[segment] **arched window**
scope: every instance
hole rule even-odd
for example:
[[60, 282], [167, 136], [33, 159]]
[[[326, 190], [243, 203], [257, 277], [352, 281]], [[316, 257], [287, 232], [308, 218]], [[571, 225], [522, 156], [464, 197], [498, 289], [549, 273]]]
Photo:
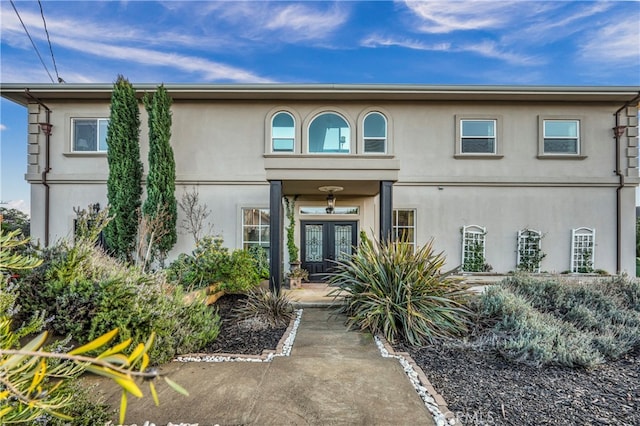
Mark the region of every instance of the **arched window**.
[[385, 116], [377, 112], [370, 112], [364, 119], [363, 125], [364, 133], [364, 153], [386, 153], [387, 129], [387, 122]]
[[308, 153], [349, 153], [351, 148], [351, 137], [349, 125], [345, 119], [336, 113], [322, 113], [313, 119], [309, 127], [308, 134]]
[[293, 152], [295, 145], [295, 121], [293, 116], [287, 112], [279, 112], [273, 116], [271, 129], [272, 147], [272, 152]]

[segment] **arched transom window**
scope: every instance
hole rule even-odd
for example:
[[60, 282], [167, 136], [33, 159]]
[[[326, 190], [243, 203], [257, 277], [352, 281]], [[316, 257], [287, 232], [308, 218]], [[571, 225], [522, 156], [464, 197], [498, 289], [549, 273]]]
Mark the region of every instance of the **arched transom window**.
[[323, 113], [314, 118], [310, 125], [308, 132], [308, 153], [350, 153], [351, 139], [350, 127], [346, 120], [336, 113]]
[[273, 116], [271, 129], [272, 143], [272, 152], [293, 152], [295, 145], [295, 121], [293, 116], [286, 112], [279, 112]]
[[381, 113], [375, 112], [370, 112], [364, 119], [363, 127], [364, 131], [364, 153], [386, 153], [387, 131], [387, 122], [385, 117]]

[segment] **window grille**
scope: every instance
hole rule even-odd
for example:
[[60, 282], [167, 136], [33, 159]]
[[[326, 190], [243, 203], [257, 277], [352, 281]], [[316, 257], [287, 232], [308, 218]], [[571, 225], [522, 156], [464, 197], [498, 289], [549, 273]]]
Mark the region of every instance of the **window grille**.
[[244, 249], [248, 249], [253, 246], [258, 246], [263, 248], [269, 257], [270, 237], [270, 209], [250, 208], [242, 208], [242, 245]]
[[469, 225], [462, 228], [462, 270], [466, 272], [484, 272], [486, 263], [485, 260], [485, 244], [486, 228], [476, 225]]
[[410, 245], [415, 252], [416, 245], [416, 209], [394, 209], [392, 219], [392, 234], [395, 241], [402, 241]]
[[544, 256], [541, 251], [541, 242], [542, 234], [540, 231], [529, 229], [518, 230], [517, 262], [517, 268], [529, 272], [539, 273], [541, 260]]
[[571, 268], [571, 273], [590, 273], [594, 271], [595, 247], [595, 229], [581, 227], [583, 228], [572, 229]]

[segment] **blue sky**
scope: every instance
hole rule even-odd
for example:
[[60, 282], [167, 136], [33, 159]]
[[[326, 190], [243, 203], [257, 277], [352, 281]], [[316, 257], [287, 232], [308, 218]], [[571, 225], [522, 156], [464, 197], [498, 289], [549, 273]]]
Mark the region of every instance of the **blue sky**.
[[[304, 1], [298, 2], [184, 1], [41, 1], [57, 69], [56, 75], [38, 2], [13, 0], [54, 81], [58, 75], [68, 83], [111, 83], [120, 72], [134, 83], [272, 83], [390, 83], [548, 85], [640, 85], [640, 1]], [[23, 179], [26, 168], [26, 110], [3, 99], [0, 103], [1, 173], [1, 201], [29, 210], [28, 186]], [[3, 0], [0, 4], [0, 81], [18, 83], [51, 82], [9, 1]]]

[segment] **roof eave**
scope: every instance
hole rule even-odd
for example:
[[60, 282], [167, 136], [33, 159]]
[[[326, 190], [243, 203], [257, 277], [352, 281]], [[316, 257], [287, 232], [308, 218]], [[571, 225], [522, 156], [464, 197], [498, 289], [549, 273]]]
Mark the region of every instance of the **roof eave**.
[[[436, 101], [459, 101], [463, 100], [482, 101], [539, 101], [570, 102], [580, 101], [597, 102], [625, 102], [640, 93], [640, 86], [524, 86], [448, 85], [378, 84], [164, 84], [174, 100], [321, 100]], [[25, 106], [30, 101], [27, 92], [41, 100], [104, 100], [110, 98], [113, 85], [109, 84], [47, 84], [5, 83], [0, 85], [0, 96]], [[145, 92], [154, 91], [158, 84], [133, 84], [140, 97]]]

